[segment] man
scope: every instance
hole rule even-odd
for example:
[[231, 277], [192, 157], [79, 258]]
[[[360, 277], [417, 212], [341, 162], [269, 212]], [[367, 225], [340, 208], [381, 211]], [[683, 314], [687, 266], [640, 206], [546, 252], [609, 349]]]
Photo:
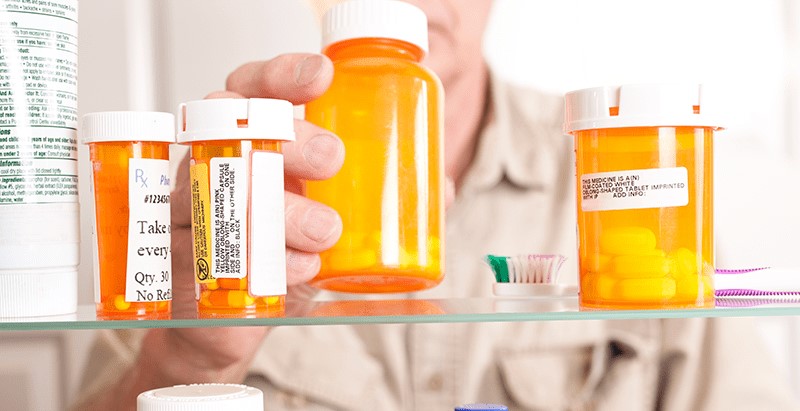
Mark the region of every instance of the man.
[[[445, 410], [464, 402], [501, 402], [516, 410], [561, 409], [633, 410], [794, 409], [786, 384], [776, 379], [749, 324], [735, 320], [688, 319], [609, 322], [544, 322], [288, 327], [271, 330], [255, 327], [102, 332], [91, 357], [79, 410], [133, 410], [136, 394], [152, 388], [192, 382], [241, 382], [264, 389], [267, 409], [348, 410], [368, 409]], [[490, 295], [492, 278], [479, 261], [483, 254], [560, 253], [570, 256], [565, 273], [576, 273], [572, 147], [570, 139], [561, 135], [562, 98], [526, 90], [519, 90], [492, 79], [479, 52], [492, 1], [414, 1], [429, 17], [431, 52], [426, 62], [442, 79], [446, 92], [445, 170], [457, 194], [447, 213], [447, 274], [444, 283], [418, 297], [465, 297]], [[307, 122], [297, 121], [297, 142], [286, 145], [286, 204], [288, 284], [301, 286], [319, 271], [319, 252], [333, 246], [341, 231], [341, 221], [333, 210], [296, 194], [299, 180], [333, 177], [343, 161], [344, 146], [336, 136]], [[283, 55], [272, 60], [245, 64], [229, 75], [225, 89], [208, 97], [279, 97], [300, 105], [322, 95], [333, 76], [331, 61], [321, 55]], [[175, 310], [194, 309], [189, 226], [188, 167], [183, 164], [173, 204]]]

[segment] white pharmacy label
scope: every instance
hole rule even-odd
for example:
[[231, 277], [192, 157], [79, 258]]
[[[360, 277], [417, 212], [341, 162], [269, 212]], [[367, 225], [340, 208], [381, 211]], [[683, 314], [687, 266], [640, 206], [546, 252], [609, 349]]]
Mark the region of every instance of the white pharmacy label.
[[688, 175], [686, 167], [665, 168], [630, 170], [585, 174], [581, 176], [582, 211], [598, 211], [674, 207], [684, 206], [688, 204]]
[[128, 186], [130, 218], [129, 223], [126, 286], [126, 302], [136, 302], [168, 301], [172, 299], [170, 201], [169, 160], [130, 158], [129, 163], [129, 177]]
[[247, 159], [235, 157], [211, 158], [210, 165], [211, 228], [211, 242], [212, 276], [216, 278], [244, 278], [247, 271], [247, 238], [248, 192], [249, 184]]
[[3, 0], [0, 4], [0, 204], [18, 204], [78, 202], [76, 129], [77, 125], [77, 60], [78, 0]]
[[251, 266], [249, 286], [251, 294], [255, 296], [278, 296], [287, 294], [286, 271], [285, 240], [284, 182], [283, 175], [284, 163], [282, 154], [268, 151], [253, 151], [251, 159], [252, 168], [251, 211], [251, 227], [255, 227], [251, 234], [251, 247], [260, 251], [251, 256]]

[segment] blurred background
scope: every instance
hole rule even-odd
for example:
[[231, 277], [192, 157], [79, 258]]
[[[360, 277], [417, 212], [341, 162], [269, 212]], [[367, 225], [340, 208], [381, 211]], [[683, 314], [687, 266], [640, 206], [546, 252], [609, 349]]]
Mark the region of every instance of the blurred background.
[[[800, 21], [800, 1], [772, 0], [733, 2], [718, 0], [676, 0], [665, 2], [566, 0], [558, 1], [496, 0], [483, 48], [487, 61], [495, 74], [513, 83], [558, 94], [570, 90], [601, 85], [646, 82], [697, 82], [709, 84], [725, 93], [726, 131], [719, 133], [716, 142], [716, 230], [718, 267], [735, 268], [763, 266], [800, 267], [796, 257], [800, 241]], [[227, 74], [244, 62], [271, 58], [279, 53], [320, 50], [317, 17], [305, 0], [80, 0], [79, 112], [115, 110], [154, 110], [174, 112], [179, 102], [202, 98], [209, 92], [223, 88]], [[80, 371], [94, 332], [90, 331], [0, 333], [0, 394], [6, 410], [60, 410], [73, 399], [80, 382]], [[759, 329], [779, 367], [800, 398], [800, 318], [764, 317], [757, 319]], [[87, 206], [82, 211], [83, 246], [79, 303], [92, 304], [91, 229]], [[81, 204], [89, 204], [87, 149], [81, 146]], [[185, 151], [176, 147], [172, 159], [178, 159]]]

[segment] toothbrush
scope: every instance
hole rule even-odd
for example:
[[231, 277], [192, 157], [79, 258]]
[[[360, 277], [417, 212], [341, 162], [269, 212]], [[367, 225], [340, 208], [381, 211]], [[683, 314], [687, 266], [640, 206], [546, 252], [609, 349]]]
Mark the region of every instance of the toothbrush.
[[494, 287], [495, 294], [507, 296], [560, 296], [572, 294], [577, 294], [577, 288], [563, 285], [557, 283], [560, 268], [566, 259], [563, 255], [550, 254], [548, 255], [530, 255], [506, 256], [486, 255], [483, 260], [489, 265], [493, 272], [496, 280]]

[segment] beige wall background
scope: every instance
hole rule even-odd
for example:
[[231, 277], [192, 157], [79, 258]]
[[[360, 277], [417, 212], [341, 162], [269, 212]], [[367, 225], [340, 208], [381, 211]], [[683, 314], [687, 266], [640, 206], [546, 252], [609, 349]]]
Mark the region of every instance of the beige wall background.
[[[800, 217], [796, 211], [800, 193], [800, 59], [800, 4], [793, 0], [730, 2], [719, 0], [677, 0], [656, 4], [631, 0], [535, 2], [527, 0], [497, 0], [484, 46], [486, 57], [496, 74], [521, 86], [538, 88], [557, 93], [588, 86], [659, 80], [714, 82], [730, 92], [728, 130], [717, 138], [717, 234], [719, 266], [727, 267], [774, 266], [800, 267], [795, 250], [800, 243]], [[202, 98], [207, 92], [223, 88], [227, 73], [246, 61], [270, 58], [283, 52], [319, 50], [316, 17], [303, 0], [80, 0], [80, 28], [79, 107], [81, 113], [110, 110], [150, 110], [173, 111], [179, 102]], [[0, 394], [9, 410], [58, 409], [72, 399], [80, 384], [79, 375], [93, 331], [0, 333]], [[800, 396], [800, 319], [759, 318], [760, 331], [785, 375]], [[89, 207], [82, 207], [83, 245], [79, 302], [93, 303]], [[80, 148], [82, 204], [89, 204], [87, 150]], [[178, 158], [184, 152], [176, 147], [172, 158]]]

